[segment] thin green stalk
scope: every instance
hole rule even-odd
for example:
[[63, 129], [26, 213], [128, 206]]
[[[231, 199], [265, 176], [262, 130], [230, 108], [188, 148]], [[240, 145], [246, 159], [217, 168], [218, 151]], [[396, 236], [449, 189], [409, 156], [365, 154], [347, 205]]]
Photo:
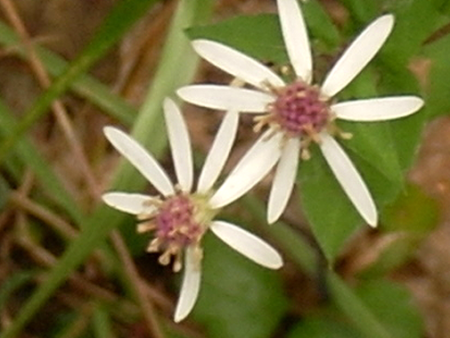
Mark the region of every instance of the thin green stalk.
[[328, 288], [335, 303], [342, 311], [353, 323], [356, 328], [367, 338], [393, 338], [393, 337], [361, 300], [345, 282], [335, 273], [333, 271], [329, 270], [327, 274], [327, 280]]
[[[286, 224], [278, 220], [275, 224], [267, 225], [264, 229], [265, 232], [269, 233], [271, 237], [275, 239], [278, 243], [290, 257], [300, 268], [311, 276], [314, 276], [317, 272], [318, 257], [311, 245], [293, 229]], [[259, 200], [252, 196], [248, 196], [243, 199], [243, 202], [253, 215], [260, 223], [265, 224], [267, 223], [266, 216], [266, 210], [262, 203]]]
[[[193, 55], [189, 42], [184, 35], [183, 29], [191, 25], [203, 23], [209, 16], [214, 0], [183, 0], [179, 3], [162, 55], [162, 59], [146, 101], [136, 122], [133, 134], [139, 140], [150, 147], [156, 156], [162, 152], [165, 141], [160, 139], [160, 123], [155, 123], [161, 119], [161, 103], [165, 96], [171, 95], [176, 88], [191, 81], [196, 68], [197, 60]], [[82, 233], [69, 247], [55, 266], [49, 273], [48, 278], [22, 307], [16, 318], [11, 324], [0, 336], [2, 338], [10, 338], [17, 337], [22, 329], [32, 318], [39, 309], [55, 291], [83, 261], [105, 238], [111, 231], [119, 225], [125, 216], [104, 205], [100, 205], [94, 212], [87, 222]], [[143, 188], [145, 182], [129, 165], [124, 163], [117, 169], [113, 186], [115, 190], [137, 191]]]

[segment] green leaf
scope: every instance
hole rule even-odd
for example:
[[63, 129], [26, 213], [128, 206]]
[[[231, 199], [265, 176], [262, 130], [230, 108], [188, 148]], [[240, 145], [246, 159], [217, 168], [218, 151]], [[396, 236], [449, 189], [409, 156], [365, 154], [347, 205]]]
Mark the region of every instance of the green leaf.
[[[274, 14], [258, 14], [260, 15], [247, 16], [241, 15], [223, 21], [216, 24], [192, 27], [186, 31], [190, 39], [207, 39], [217, 41], [234, 48], [259, 60], [268, 63], [274, 63], [278, 65], [284, 65], [290, 63], [285, 49], [284, 42], [280, 27], [278, 15]], [[335, 48], [340, 42], [340, 38], [339, 33], [332, 22], [330, 18], [320, 4], [315, 1], [310, 1], [302, 5], [303, 14], [307, 18], [306, 22], [311, 37], [327, 47], [328, 50]]]
[[422, 110], [409, 117], [390, 122], [392, 131], [391, 135], [397, 148], [398, 160], [401, 168], [404, 172], [412, 166], [416, 158], [422, 137], [422, 132], [425, 124], [424, 124], [427, 113], [427, 109], [422, 109]]
[[356, 22], [367, 23], [374, 19], [374, 18], [380, 11], [380, 6], [383, 1], [375, 0], [367, 0], [363, 1], [353, 0], [341, 0], [344, 5], [350, 12], [355, 19]]
[[448, 93], [450, 93], [450, 81], [448, 81], [450, 70], [450, 65], [448, 51], [450, 48], [450, 35], [447, 35], [425, 47], [423, 53], [424, 61], [429, 64], [429, 70], [427, 83], [425, 88], [426, 90], [426, 100], [429, 117], [432, 118], [441, 115], [450, 113], [450, 99]]
[[218, 239], [213, 236], [205, 237], [202, 283], [199, 300], [193, 312], [194, 318], [205, 325], [211, 338], [258, 338], [271, 337], [286, 309], [287, 301], [284, 296], [279, 274], [259, 266], [240, 255]]
[[288, 335], [288, 338], [370, 338], [392, 337], [401, 338], [420, 338], [423, 333], [423, 324], [418, 310], [412, 303], [412, 298], [406, 287], [384, 280], [375, 280], [364, 282], [354, 290], [349, 289], [336, 275], [334, 279], [329, 277], [329, 283], [336, 306], [329, 307], [316, 314], [308, 316], [295, 325]]
[[396, 20], [392, 34], [391, 34], [381, 52], [381, 59], [393, 69], [400, 68], [405, 68], [412, 57], [418, 53], [423, 43], [438, 26], [443, 22], [443, 18], [433, 5], [431, 1], [423, 0], [403, 0], [390, 2], [389, 10], [394, 12]]
[[352, 160], [353, 163], [361, 175], [367, 185], [372, 196], [373, 197], [378, 208], [380, 211], [387, 204], [392, 203], [395, 198], [400, 192], [404, 188], [404, 184], [403, 180], [399, 181], [393, 181], [388, 178], [375, 167], [373, 166], [372, 162], [369, 162], [362, 158], [357, 154], [353, 153], [350, 149], [346, 149], [348, 154]]
[[339, 321], [338, 318], [327, 316], [315, 316], [313, 317], [308, 317], [304, 319], [291, 330], [287, 337], [288, 338], [357, 338], [361, 338], [361, 335], [345, 321]]
[[237, 16], [214, 25], [198, 26], [187, 29], [187, 33], [190, 39], [207, 39], [220, 42], [236, 49], [257, 59], [268, 63], [285, 64], [289, 63], [283, 40], [279, 24], [278, 16], [273, 14], [262, 14], [253, 16]]
[[372, 280], [363, 283], [356, 288], [356, 293], [365, 304], [369, 307], [376, 317], [380, 319], [385, 326], [389, 331], [393, 337], [400, 338], [419, 338], [423, 336], [424, 327], [422, 319], [418, 309], [414, 306], [410, 292], [404, 287], [399, 284], [385, 280]]
[[324, 159], [317, 146], [314, 145], [311, 149], [311, 159], [300, 163], [299, 179], [300, 185], [300, 195], [303, 208], [312, 230], [327, 260], [332, 263], [339, 252], [343, 244], [347, 239], [362, 222], [361, 218], [358, 214], [339, 184]]
[[309, 33], [312, 39], [320, 41], [320, 43], [323, 43], [330, 49], [336, 48], [341, 42], [340, 34], [339, 33], [327, 12], [325, 11], [320, 2], [316, 1], [307, 1], [301, 5], [303, 14], [305, 18]]
[[446, 14], [450, 14], [450, 3], [446, 0], [435, 0], [433, 1], [435, 5], [435, 6], [441, 13]]
[[[420, 111], [411, 116], [392, 121], [380, 122], [352, 122], [337, 120], [337, 124], [340, 130], [351, 133], [353, 137], [348, 140], [338, 140], [344, 148], [366, 183], [372, 195], [379, 210], [392, 201], [404, 188], [404, 173], [414, 161], [420, 141], [421, 133], [426, 112]], [[311, 160], [301, 163], [299, 178], [301, 189], [302, 204], [314, 234], [327, 259], [331, 264], [347, 239], [363, 221], [356, 212], [325, 162], [319, 152], [315, 150]], [[385, 91], [383, 84], [376, 85], [378, 74], [373, 66], [364, 70], [339, 96], [341, 102], [363, 98], [378, 96], [378, 91]], [[383, 68], [379, 66], [379, 73], [384, 75]]]
[[[313, 144], [311, 155], [311, 159], [301, 162], [298, 179], [300, 184], [300, 193], [303, 209], [315, 236], [329, 263], [332, 264], [347, 240], [360, 225], [364, 223], [362, 219], [336, 179], [317, 146]], [[403, 187], [403, 181], [392, 181], [372, 165], [373, 160], [368, 161], [352, 151], [344, 148], [368, 187], [379, 209], [393, 200]]]
[[[381, 149], [388, 147], [387, 149], [395, 148], [393, 151], [396, 155], [399, 168], [403, 173], [412, 166], [416, 158], [422, 137], [422, 133], [425, 122], [429, 114], [429, 102], [424, 97], [425, 107], [410, 116], [390, 121], [385, 125], [389, 126], [390, 134], [387, 139], [392, 144], [388, 145], [381, 143]], [[417, 79], [410, 74], [406, 69], [394, 69], [386, 67], [380, 70], [382, 76], [382, 80], [379, 87], [383, 97], [384, 96], [409, 95], [415, 95], [421, 97], [422, 95], [417, 95], [418, 87]]]
[[[337, 124], [342, 131], [350, 133], [353, 138], [340, 142], [375, 168], [388, 179], [393, 182], [400, 184], [403, 182], [403, 174], [398, 157], [398, 150], [395, 145], [390, 122], [350, 122], [341, 120], [337, 120]], [[351, 101], [368, 98], [378, 97], [377, 78], [378, 74], [375, 70], [375, 67], [367, 67], [358, 75], [342, 93], [339, 93], [339, 102]], [[365, 114], [362, 110], [360, 114]]]
[[[375, 97], [379, 95], [379, 86], [377, 86], [377, 82], [379, 77], [379, 70], [371, 63], [360, 72], [344, 89], [337, 94], [338, 101], [340, 102], [353, 100], [358, 99], [362, 99]], [[373, 62], [377, 61], [376, 56]]]
[[350, 149], [362, 159], [374, 167], [381, 174], [393, 183], [402, 186], [403, 184], [403, 172], [399, 162], [397, 148], [392, 137], [391, 126], [390, 122], [372, 122], [368, 123], [358, 122], [353, 123], [349, 122], [340, 122], [339, 125], [344, 131], [352, 134], [352, 138], [348, 140], [342, 140], [341, 142], [346, 148]]

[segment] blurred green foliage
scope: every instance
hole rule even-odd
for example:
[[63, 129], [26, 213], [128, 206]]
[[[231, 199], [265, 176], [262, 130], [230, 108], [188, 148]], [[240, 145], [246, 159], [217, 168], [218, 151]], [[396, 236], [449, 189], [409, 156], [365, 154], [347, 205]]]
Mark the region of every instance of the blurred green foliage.
[[[394, 31], [378, 55], [354, 81], [337, 96], [338, 100], [407, 94], [425, 97], [426, 105], [418, 114], [397, 121], [374, 123], [339, 122], [340, 129], [353, 134], [352, 140], [339, 140], [366, 181], [382, 214], [380, 236], [397, 236], [375, 261], [357, 276], [356, 287], [351, 287], [336, 276], [329, 278], [325, 286], [331, 301], [319, 305], [316, 312], [292, 321], [291, 302], [285, 295], [281, 274], [265, 270], [248, 261], [211, 236], [205, 237], [205, 258], [200, 298], [193, 312], [193, 318], [202, 325], [211, 338], [265, 338], [284, 330], [283, 319], [290, 315], [292, 326], [287, 328], [288, 338], [317, 337], [344, 338], [371, 337], [417, 338], [422, 336], [423, 326], [420, 316], [405, 288], [383, 279], [385, 275], [411, 258], [417, 247], [435, 227], [439, 218], [439, 209], [436, 203], [418, 188], [405, 182], [405, 174], [414, 162], [425, 123], [432, 118], [450, 113], [450, 40], [449, 36], [450, 6], [446, 0], [343, 0], [339, 3], [345, 10], [345, 18], [338, 27], [319, 2], [312, 0], [302, 4], [317, 67], [315, 75], [320, 81], [332, 66], [332, 62], [361, 30], [382, 13], [393, 12], [397, 18]], [[14, 337], [35, 314], [44, 303], [94, 249], [102, 247], [105, 238], [111, 230], [122, 225], [131, 251], [139, 254], [146, 239], [136, 240], [132, 221], [103, 206], [90, 215], [84, 215], [71, 196], [65, 192], [53, 171], [27, 137], [20, 138], [41, 115], [45, 114], [50, 103], [69, 87], [128, 126], [136, 116], [133, 126], [133, 135], [158, 155], [163, 154], [166, 136], [158, 132], [161, 125], [160, 106], [162, 98], [193, 78], [197, 59], [187, 52], [189, 48], [182, 31], [191, 39], [204, 38], [220, 41], [275, 67], [285, 66], [288, 61], [276, 14], [240, 15], [218, 23], [205, 25], [204, 20], [210, 13], [200, 11], [202, 1], [184, 1], [180, 3], [155, 82], [150, 89], [144, 105], [138, 114], [119, 97], [107, 91], [105, 87], [84, 73], [144, 14], [146, 8], [157, 1], [123, 0], [121, 6], [135, 5], [125, 11], [117, 10], [105, 22], [97, 36], [78, 59], [67, 64], [42, 48], [39, 52], [49, 72], [58, 77], [54, 85], [38, 101], [24, 121], [16, 122], [4, 105], [0, 106], [1, 157], [14, 146], [14, 159], [6, 165], [7, 171], [13, 177], [25, 167], [31, 168], [48, 194], [57, 197], [54, 202], [79, 226], [84, 225], [83, 236], [72, 243], [44, 283], [33, 295], [9, 328], [0, 337]], [[311, 146], [312, 159], [301, 163], [298, 178], [301, 205], [320, 248], [319, 253], [294, 230], [285, 225], [274, 238], [285, 244], [281, 249], [287, 254], [296, 250], [304, 252], [297, 261], [299, 270], [308, 265], [306, 273], [313, 279], [323, 253], [331, 270], [351, 237], [364, 223], [335, 179], [317, 147]], [[86, 337], [109, 337], [113, 331], [110, 316], [113, 310], [97, 304]], [[123, 164], [115, 174], [114, 188], [141, 189], [145, 183], [138, 173]], [[29, 281], [32, 275], [25, 272], [10, 277], [0, 288], [0, 305], [6, 303], [10, 295]], [[61, 313], [55, 321], [54, 336], [63, 336], [78, 314], [69, 311]], [[18, 41], [6, 27], [0, 26], [0, 42], [8, 46]], [[265, 217], [259, 208], [249, 208], [257, 220]], [[8, 186], [1, 181], [3, 196], [7, 194]], [[268, 232], [277, 233], [275, 224]], [[170, 336], [185, 336], [171, 331]], [[184, 56], [185, 63], [180, 62], [180, 55]]]

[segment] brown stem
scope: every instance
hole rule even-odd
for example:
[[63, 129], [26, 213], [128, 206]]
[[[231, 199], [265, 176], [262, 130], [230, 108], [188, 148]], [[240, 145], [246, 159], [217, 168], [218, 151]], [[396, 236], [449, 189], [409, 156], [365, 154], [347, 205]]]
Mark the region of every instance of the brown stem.
[[450, 23], [447, 24], [433, 32], [423, 43], [423, 45], [431, 44], [432, 43], [444, 37], [450, 33]]
[[50, 225], [52, 228], [66, 239], [69, 240], [73, 239], [77, 237], [78, 233], [74, 228], [63, 219], [58, 216], [47, 209], [41, 206], [22, 194], [17, 192], [12, 192], [9, 196], [9, 200], [12, 204], [39, 219]]
[[147, 291], [139, 275], [132, 258], [121, 236], [117, 231], [113, 231], [111, 236], [113, 244], [120, 257], [127, 276], [134, 287], [135, 295], [137, 301], [139, 305], [149, 332], [153, 338], [166, 338], [160, 327], [154, 307], [147, 295]]

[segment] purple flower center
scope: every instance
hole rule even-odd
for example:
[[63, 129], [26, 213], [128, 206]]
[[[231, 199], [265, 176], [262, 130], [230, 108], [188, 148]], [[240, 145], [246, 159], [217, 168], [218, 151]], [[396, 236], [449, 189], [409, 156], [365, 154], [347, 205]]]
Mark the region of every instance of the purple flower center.
[[276, 123], [291, 136], [312, 136], [317, 134], [326, 126], [329, 121], [329, 106], [326, 100], [320, 97], [320, 92], [318, 88], [309, 85], [301, 81], [297, 81], [281, 89], [277, 92], [278, 96], [272, 107], [273, 118]]
[[159, 211], [154, 220], [156, 228], [156, 236], [163, 246], [170, 247], [183, 248], [192, 244], [199, 240], [203, 232], [203, 227], [194, 218], [196, 206], [194, 204], [186, 195], [176, 195], [166, 200], [160, 208]]
[[159, 261], [162, 265], [167, 265], [173, 262], [173, 271], [179, 271], [182, 266], [182, 259], [184, 250], [188, 247], [193, 247], [200, 248], [200, 242], [202, 237], [207, 230], [216, 212], [210, 209], [208, 203], [207, 196], [179, 192], [175, 195], [162, 200], [158, 199], [149, 200], [148, 206], [153, 210], [137, 216], [142, 221], [138, 226], [138, 232], [142, 233], [150, 231], [154, 231], [154, 238], [150, 243], [147, 249], [150, 252], [160, 252]]

